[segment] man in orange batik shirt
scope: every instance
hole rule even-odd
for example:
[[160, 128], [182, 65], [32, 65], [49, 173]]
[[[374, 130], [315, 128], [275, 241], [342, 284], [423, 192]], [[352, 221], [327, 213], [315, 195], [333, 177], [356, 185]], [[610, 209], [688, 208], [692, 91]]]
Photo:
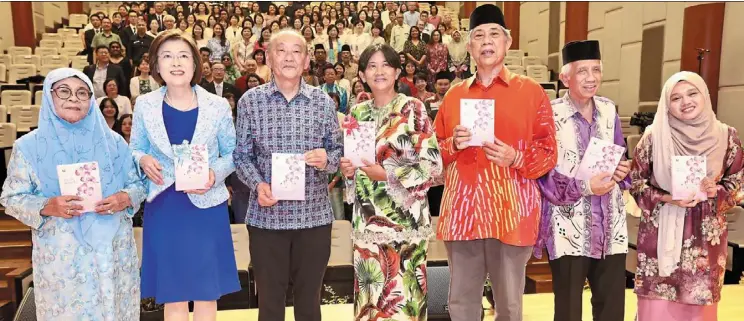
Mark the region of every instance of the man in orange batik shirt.
[[[537, 236], [540, 211], [540, 192], [536, 180], [553, 169], [556, 163], [555, 129], [550, 101], [539, 84], [532, 79], [509, 72], [504, 66], [503, 59], [512, 42], [503, 14], [498, 7], [488, 4], [477, 7], [470, 16], [470, 36], [466, 47], [478, 66], [476, 75], [452, 87], [445, 96], [435, 121], [436, 132], [445, 168], [445, 188], [436, 236], [445, 242], [451, 275], [449, 298], [449, 309], [452, 321], [480, 321], [483, 284], [487, 274], [491, 277], [498, 321], [522, 321], [522, 297], [525, 284], [525, 269]], [[474, 135], [461, 123], [460, 110], [463, 99], [475, 99], [494, 106], [494, 141], [471, 147], [467, 144]]]

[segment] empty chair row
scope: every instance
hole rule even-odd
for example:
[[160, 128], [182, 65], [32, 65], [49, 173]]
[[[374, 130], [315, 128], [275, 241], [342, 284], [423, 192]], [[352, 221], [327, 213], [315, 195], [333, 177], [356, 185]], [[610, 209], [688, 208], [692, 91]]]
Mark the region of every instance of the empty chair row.
[[0, 63], [0, 82], [6, 82], [10, 84], [15, 84], [18, 80], [37, 75], [38, 74], [45, 76], [50, 71], [59, 68], [71, 66], [71, 67], [82, 71], [84, 67], [89, 64], [86, 56], [73, 56], [66, 59], [63, 59], [59, 57], [51, 58], [49, 59], [58, 59], [58, 60], [45, 65], [29, 64], [13, 64], [7, 65], [3, 63]]
[[516, 74], [528, 76], [528, 77], [532, 78], [538, 82], [550, 82], [550, 74], [546, 66], [542, 65], [532, 65], [527, 67], [516, 65], [507, 65], [506, 67], [512, 72]]
[[504, 65], [519, 65], [527, 67], [533, 65], [544, 65], [544, 64], [541, 58], [536, 56], [527, 56], [525, 57], [509, 56], [508, 55], [504, 57]]
[[9, 115], [10, 121], [8, 122], [14, 124], [17, 132], [27, 132], [38, 126], [38, 121], [40, 110], [40, 105], [24, 105], [8, 106], [0, 105], [0, 116], [4, 119], [0, 119], [0, 123], [4, 123]]

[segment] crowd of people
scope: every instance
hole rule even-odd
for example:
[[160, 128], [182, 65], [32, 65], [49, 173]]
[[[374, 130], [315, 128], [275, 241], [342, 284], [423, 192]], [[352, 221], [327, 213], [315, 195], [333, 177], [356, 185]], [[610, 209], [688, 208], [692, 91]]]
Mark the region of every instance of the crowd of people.
[[[291, 281], [295, 320], [321, 321], [320, 292], [330, 254], [332, 221], [344, 217], [342, 199], [351, 205], [354, 270], [354, 320], [425, 320], [427, 316], [427, 251], [431, 234], [445, 242], [450, 272], [448, 312], [453, 320], [481, 320], [484, 281], [490, 278], [498, 321], [521, 321], [526, 264], [532, 255], [548, 254], [554, 282], [555, 320], [580, 321], [585, 279], [591, 288], [594, 320], [624, 321], [625, 268], [628, 240], [623, 190], [629, 190], [641, 210], [635, 292], [638, 297], [637, 320], [716, 320], [727, 256], [725, 212], [737, 204], [744, 176], [744, 159], [737, 131], [715, 119], [706, 82], [696, 73], [679, 72], [665, 82], [654, 121], [638, 144], [632, 163], [623, 158], [615, 168], [587, 179], [576, 179], [578, 166], [593, 139], [625, 147], [615, 103], [596, 94], [602, 78], [600, 45], [589, 39], [565, 44], [560, 79], [569, 91], [551, 102], [536, 80], [509, 72], [503, 61], [512, 39], [501, 9], [488, 3], [475, 8], [470, 17], [467, 38], [454, 31], [450, 43], [464, 41], [478, 71], [468, 78], [465, 67], [431, 63], [445, 54], [427, 50], [441, 42], [444, 18], [419, 12], [410, 2], [400, 16], [392, 3], [319, 5], [319, 13], [297, 4], [260, 13], [260, 3], [224, 8], [194, 2], [187, 11], [158, 3], [142, 17], [142, 4], [132, 4], [130, 15], [140, 37], [149, 18], [153, 36], [139, 60], [126, 58], [118, 39], [104, 16], [102, 32], [94, 36], [96, 62], [83, 72], [63, 67], [46, 76], [38, 128], [15, 142], [0, 200], [7, 213], [32, 228], [36, 316], [41, 320], [138, 320], [140, 297], [153, 297], [165, 306], [165, 320], [189, 320], [188, 302], [194, 301], [194, 320], [216, 320], [218, 298], [240, 290], [229, 223], [240, 217], [248, 227], [252, 274], [258, 295], [259, 321], [284, 320], [286, 296]], [[275, 155], [289, 153], [305, 162], [304, 200], [279, 200], [272, 183]], [[703, 196], [671, 197], [673, 156], [703, 156], [707, 159], [704, 179], [696, 187]], [[189, 158], [191, 145], [205, 145], [210, 172], [204, 188], [176, 191], [176, 165]], [[462, 109], [471, 102], [493, 107], [494, 139], [474, 147], [474, 131], [462, 123]], [[342, 136], [357, 130], [362, 122], [374, 125], [375, 157], [356, 165], [344, 151]], [[86, 187], [76, 195], [62, 195], [59, 165], [76, 165]], [[91, 210], [81, 206], [91, 171], [99, 171], [103, 199]], [[389, 41], [358, 45], [360, 35], [382, 29], [377, 22], [396, 19]], [[132, 234], [132, 217], [144, 202], [144, 221], [141, 270]], [[309, 30], [319, 29], [316, 18], [329, 21], [326, 43], [313, 43]], [[347, 19], [359, 33], [342, 41]], [[228, 37], [244, 36], [243, 47], [230, 48]], [[440, 206], [438, 225], [431, 225], [432, 205]], [[365, 16], [367, 9], [383, 5], [393, 9]], [[248, 56], [250, 33], [261, 34]], [[430, 190], [443, 185], [443, 195], [432, 199]], [[138, 76], [129, 79], [127, 66], [137, 66]], [[199, 44], [209, 29], [212, 34], [205, 48]], [[430, 29], [430, 46], [419, 38]], [[134, 52], [144, 39], [128, 42]], [[401, 27], [409, 32], [401, 46]], [[227, 201], [231, 198], [234, 217], [230, 217]], [[204, 19], [215, 24], [201, 28]]]
[[[340, 111], [347, 114], [348, 108], [370, 95], [357, 76], [359, 58], [364, 49], [375, 44], [390, 44], [400, 56], [404, 72], [400, 74], [401, 92], [424, 102], [432, 117], [442, 98], [448, 87], [442, 83], [454, 84], [470, 76], [470, 56], [466, 50], [467, 34], [457, 29], [450, 15], [442, 16], [434, 4], [426, 11], [421, 11], [416, 2], [351, 2], [321, 3], [315, 7], [306, 2], [290, 2], [287, 6], [261, 2], [208, 3], [202, 2], [125, 2], [110, 17], [102, 12], [91, 13], [89, 22], [80, 33], [90, 65], [84, 71], [93, 82], [96, 96], [113, 98], [121, 116], [129, 115], [137, 97], [158, 88], [158, 84], [150, 77], [148, 49], [156, 36], [167, 30], [175, 30], [194, 41], [204, 59], [200, 63], [203, 75], [198, 84], [213, 93], [235, 101], [247, 90], [270, 81], [272, 76], [266, 62], [266, 48], [270, 37], [281, 29], [290, 28], [300, 32], [306, 41], [311, 63], [303, 75], [307, 83], [339, 96]], [[116, 86], [106, 87], [110, 79], [116, 80]], [[433, 86], [438, 81], [443, 85]]]

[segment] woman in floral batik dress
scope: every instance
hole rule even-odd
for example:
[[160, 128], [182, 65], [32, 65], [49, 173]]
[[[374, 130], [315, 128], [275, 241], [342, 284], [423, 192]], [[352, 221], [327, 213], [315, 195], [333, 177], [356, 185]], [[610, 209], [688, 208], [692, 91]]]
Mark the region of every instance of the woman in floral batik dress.
[[[719, 122], [712, 109], [707, 87], [699, 75], [688, 72], [680, 72], [671, 77], [665, 84], [654, 120], [637, 146], [630, 175], [633, 182], [631, 192], [642, 212], [638, 235], [638, 262], [635, 291], [638, 296], [638, 321], [668, 320], [703, 321], [716, 320], [717, 304], [720, 300], [727, 256], [727, 236], [725, 212], [737, 204], [737, 194], [741, 188], [743, 163], [740, 140], [735, 129]], [[674, 156], [705, 156], [707, 177], [699, 183], [706, 200], [672, 200], [670, 193], [672, 185], [672, 161]]]
[[395, 82], [400, 72], [400, 57], [390, 46], [377, 44], [367, 48], [361, 55], [359, 63], [360, 77], [371, 89], [373, 99], [354, 106], [342, 125], [345, 133], [357, 131], [361, 121], [371, 121], [376, 126], [375, 134], [376, 160], [365, 160], [365, 166], [355, 168], [348, 159], [342, 158], [341, 170], [347, 179], [347, 200], [354, 200], [353, 228], [355, 279], [355, 320], [386, 320], [403, 321], [426, 320], [427, 287], [426, 282], [426, 261], [428, 242], [431, 232], [430, 215], [426, 194], [434, 178], [442, 173], [442, 161], [430, 120], [421, 101], [395, 92]]

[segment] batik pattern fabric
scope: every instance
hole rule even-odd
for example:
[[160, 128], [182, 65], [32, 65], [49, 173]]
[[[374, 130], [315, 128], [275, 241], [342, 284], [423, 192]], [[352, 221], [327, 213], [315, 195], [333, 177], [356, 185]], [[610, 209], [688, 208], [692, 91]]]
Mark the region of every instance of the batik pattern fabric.
[[631, 193], [642, 211], [638, 233], [637, 246], [637, 259], [638, 263], [635, 281], [635, 292], [641, 299], [663, 300], [691, 305], [710, 305], [719, 302], [726, 269], [727, 253], [727, 223], [724, 213], [741, 201], [738, 197], [744, 177], [744, 161], [737, 132], [733, 127], [729, 127], [729, 137], [722, 178], [718, 183], [717, 195], [687, 210], [685, 217], [681, 258], [675, 270], [667, 277], [660, 276], [657, 252], [660, 210], [663, 204], [662, 196], [669, 193], [657, 187], [653, 178], [652, 149], [652, 134], [647, 134], [637, 145], [633, 164], [630, 173], [632, 181]]
[[352, 224], [353, 230], [355, 277], [355, 320], [425, 320], [427, 296], [426, 271], [426, 260], [428, 240], [432, 233], [427, 192], [434, 178], [442, 174], [442, 162], [431, 122], [426, 113], [424, 104], [416, 99], [399, 94], [385, 107], [375, 107], [373, 99], [354, 106], [343, 126], [344, 131], [354, 130], [359, 121], [375, 121], [377, 126], [376, 145], [376, 158], [387, 173], [387, 181], [373, 181], [361, 170], [357, 170], [353, 179], [347, 181], [347, 201], [353, 201], [354, 206]]

